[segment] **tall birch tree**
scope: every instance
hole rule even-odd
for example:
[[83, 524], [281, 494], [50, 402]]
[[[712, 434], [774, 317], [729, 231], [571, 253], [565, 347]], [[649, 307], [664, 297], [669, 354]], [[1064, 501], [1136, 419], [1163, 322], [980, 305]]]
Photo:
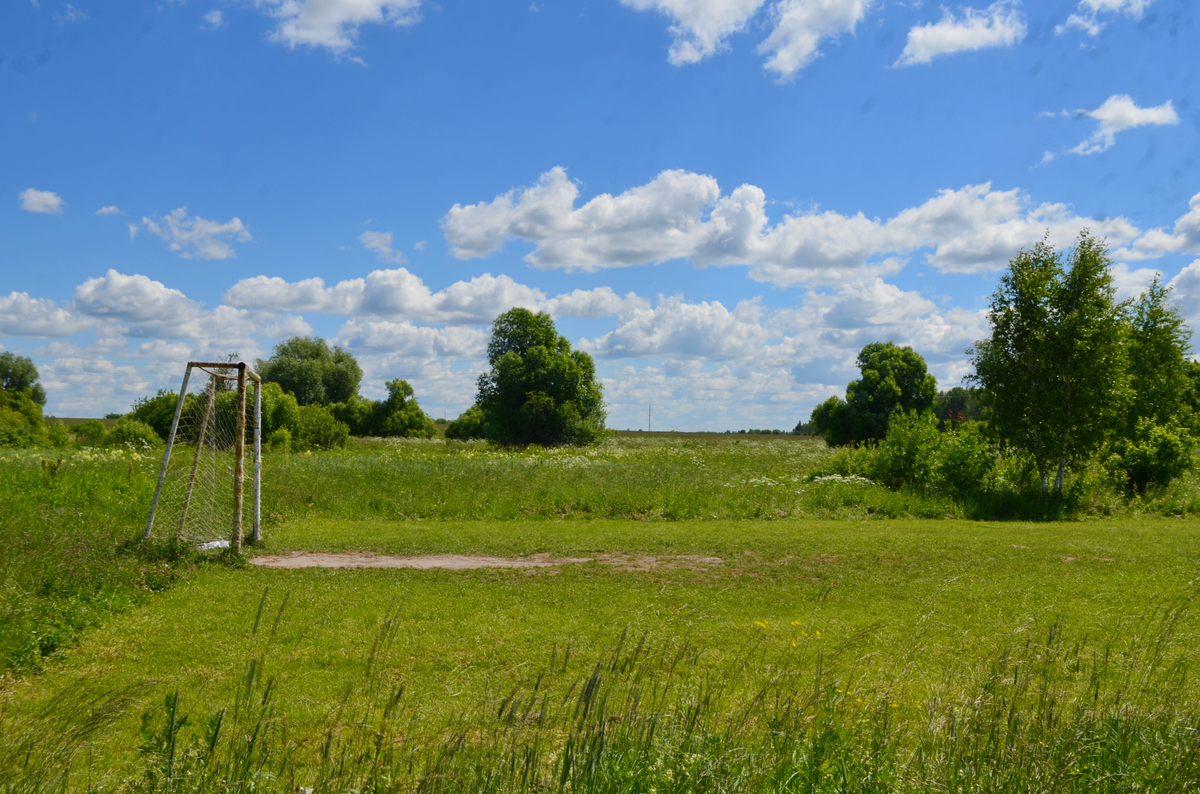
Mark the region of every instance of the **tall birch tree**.
[[1095, 452], [1119, 425], [1129, 399], [1124, 308], [1116, 302], [1106, 245], [1085, 231], [1080, 234], [1066, 264], [1047, 238], [1013, 258], [990, 302], [991, 335], [972, 348], [975, 371], [970, 379], [988, 391], [992, 405], [992, 428], [1001, 441], [1031, 455], [1036, 465], [1042, 492], [1062, 492], [1066, 471]]

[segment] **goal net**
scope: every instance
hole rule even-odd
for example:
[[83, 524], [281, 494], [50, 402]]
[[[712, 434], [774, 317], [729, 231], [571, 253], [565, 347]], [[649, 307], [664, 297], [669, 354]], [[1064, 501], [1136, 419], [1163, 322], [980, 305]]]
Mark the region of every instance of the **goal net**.
[[[251, 542], [260, 541], [261, 436], [261, 380], [246, 362], [189, 362], [186, 368], [143, 538], [176, 539], [205, 548], [231, 547], [240, 550], [247, 525]], [[252, 480], [247, 484], [247, 457], [251, 462]]]

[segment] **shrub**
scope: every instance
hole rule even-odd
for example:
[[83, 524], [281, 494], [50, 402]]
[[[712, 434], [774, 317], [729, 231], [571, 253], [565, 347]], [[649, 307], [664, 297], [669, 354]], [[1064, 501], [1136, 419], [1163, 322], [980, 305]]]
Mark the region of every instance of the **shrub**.
[[268, 437], [279, 429], [288, 429], [294, 435], [299, 409], [298, 402], [292, 394], [286, 393], [278, 383], [267, 382], [262, 385], [262, 421], [261, 432], [263, 436]]
[[955, 429], [947, 430], [940, 438], [933, 467], [935, 478], [939, 485], [961, 493], [965, 493], [979, 489], [994, 467], [995, 459], [978, 425], [972, 422], [963, 422]]
[[161, 444], [162, 440], [154, 429], [149, 424], [127, 416], [118, 420], [104, 442], [109, 446], [125, 446], [136, 449], [151, 449]]
[[99, 446], [103, 444], [108, 435], [108, 431], [104, 423], [96, 419], [92, 419], [70, 428], [70, 432], [81, 446]]
[[460, 440], [479, 439], [484, 438], [484, 414], [478, 405], [472, 405], [455, 420], [448, 423], [445, 430], [446, 439]]
[[390, 414], [383, 422], [382, 435], [387, 436], [399, 436], [413, 438], [431, 438], [437, 435], [436, 427], [432, 421], [419, 406], [415, 400], [408, 400], [403, 407]]
[[875, 451], [871, 467], [871, 479], [893, 488], [906, 486], [921, 489], [932, 484], [934, 477], [934, 464], [941, 439], [938, 431], [936, 418], [929, 412], [922, 413], [897, 411], [891, 418], [885, 439], [880, 443]]
[[27, 391], [8, 390], [0, 389], [0, 447], [26, 447], [35, 445], [41, 441], [45, 432], [41, 406], [35, 401]]
[[1120, 440], [1106, 462], [1106, 467], [1116, 476], [1125, 481], [1127, 489], [1136, 493], [1145, 493], [1149, 486], [1163, 486], [1190, 470], [1193, 465], [1191, 453], [1193, 442], [1186, 429], [1177, 425], [1161, 425], [1146, 416], [1138, 420], [1132, 439]]
[[329, 449], [346, 446], [349, 436], [349, 428], [345, 423], [338, 420], [324, 406], [306, 405], [298, 409], [296, 421], [296, 432], [293, 438], [298, 449], [308, 449], [312, 448]]
[[291, 448], [292, 436], [291, 432], [286, 429], [280, 428], [269, 435], [267, 442], [269, 450], [273, 452], [289, 452]]
[[45, 435], [45, 439], [48, 446], [55, 447], [64, 447], [70, 444], [71, 440], [70, 434], [65, 424], [58, 420], [46, 421]]
[[398, 436], [416, 438], [430, 438], [436, 435], [436, 428], [433, 422], [419, 406], [414, 396], [414, 390], [406, 380], [394, 379], [385, 384], [388, 390], [388, 398], [377, 402], [356, 396], [344, 402], [327, 406], [334, 417], [348, 426], [353, 436]]
[[335, 418], [348, 426], [351, 435], [358, 436], [370, 436], [379, 435], [375, 418], [375, 409], [376, 403], [364, 397], [355, 396], [344, 402], [329, 404], [328, 409]]
[[154, 397], [142, 397], [135, 401], [131, 408], [130, 417], [148, 425], [165, 441], [168, 437], [178, 399], [178, 393], [160, 389]]
[[995, 466], [993, 454], [978, 425], [966, 422], [956, 430], [938, 432], [938, 418], [932, 412], [918, 413], [913, 411], [906, 414], [898, 411], [892, 417], [886, 437], [878, 445], [856, 444], [844, 447], [824, 466], [815, 472], [813, 476], [832, 475], [866, 478], [891, 488], [936, 489], [965, 493], [979, 490]]

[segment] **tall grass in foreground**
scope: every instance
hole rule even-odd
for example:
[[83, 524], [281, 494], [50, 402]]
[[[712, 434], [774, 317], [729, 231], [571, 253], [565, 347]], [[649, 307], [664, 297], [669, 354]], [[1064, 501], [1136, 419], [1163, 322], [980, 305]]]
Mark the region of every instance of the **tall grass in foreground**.
[[[347, 690], [318, 736], [291, 734], [283, 688], [269, 673], [269, 655], [250, 660], [227, 706], [211, 714], [191, 715], [173, 692], [142, 717], [141, 768], [115, 788], [146, 792], [792, 792], [1195, 791], [1200, 784], [1200, 703], [1179, 698], [1195, 653], [1176, 633], [1187, 598], [1155, 612], [1122, 647], [1094, 648], [1056, 625], [1044, 636], [1013, 643], [960, 683], [929, 693], [923, 702], [897, 702], [889, 691], [854, 687], [855, 642], [830, 650], [815, 643], [762, 635], [716, 668], [699, 664], [706, 651], [686, 643], [621, 636], [609, 653], [582, 661], [555, 645], [500, 697], [485, 697], [451, 723], [431, 729], [420, 720], [420, 698], [387, 678], [385, 660], [392, 647], [398, 611], [384, 617], [358, 685]], [[82, 725], [43, 748], [36, 728], [11, 737], [0, 771], [9, 776], [5, 792], [99, 790], [87, 764], [87, 742], [122, 705], [118, 694], [65, 705], [74, 715], [46, 715], [42, 726]], [[273, 621], [260, 606], [255, 631]]]
[[101, 621], [106, 613], [123, 609], [145, 593], [165, 587], [178, 575], [176, 555], [156, 553], [163, 550], [139, 548], [132, 542], [145, 519], [145, 509], [154, 486], [154, 456], [119, 448], [103, 450], [0, 451], [0, 614], [0, 677], [6, 668], [35, 671], [45, 658], [74, 643], [85, 630]]

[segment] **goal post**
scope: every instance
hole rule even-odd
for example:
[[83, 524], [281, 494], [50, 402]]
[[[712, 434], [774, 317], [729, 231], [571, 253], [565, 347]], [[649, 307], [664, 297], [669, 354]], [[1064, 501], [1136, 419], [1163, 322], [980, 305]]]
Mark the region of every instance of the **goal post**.
[[[217, 362], [188, 361], [172, 420], [143, 539], [171, 537], [207, 548], [228, 546], [240, 551], [244, 538], [247, 429], [251, 433], [252, 475], [250, 506], [250, 542], [261, 541], [261, 504], [262, 448], [261, 440], [262, 388], [261, 377], [244, 361]], [[248, 395], [248, 389], [253, 389], [252, 410]]]

